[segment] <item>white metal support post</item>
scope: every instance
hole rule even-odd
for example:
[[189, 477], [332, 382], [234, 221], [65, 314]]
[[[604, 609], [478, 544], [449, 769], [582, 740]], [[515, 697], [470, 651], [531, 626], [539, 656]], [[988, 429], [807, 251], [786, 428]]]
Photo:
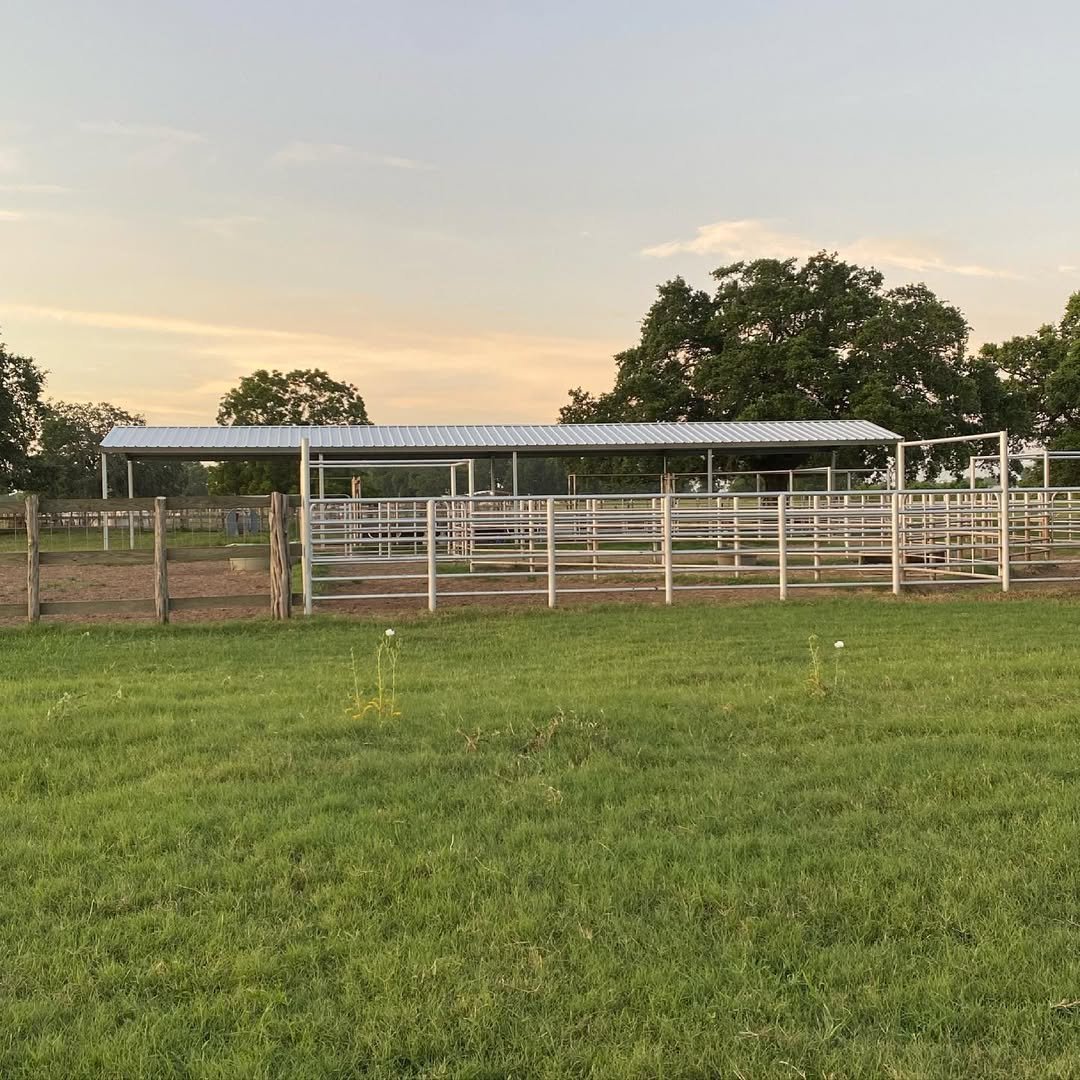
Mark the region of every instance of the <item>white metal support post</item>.
[[782, 600], [787, 599], [788, 589], [788, 558], [787, 535], [787, 507], [788, 493], [780, 493], [777, 497], [777, 525], [778, 547], [779, 595]]
[[[133, 460], [129, 457], [127, 460], [127, 494], [129, 500], [134, 499]], [[135, 513], [133, 509], [130, 509], [128, 514], [129, 534], [129, 548], [134, 550], [135, 544]]]
[[707, 493], [711, 495], [714, 491], [714, 462], [713, 451], [710, 447], [706, 453], [707, 487]]
[[518, 451], [513, 451], [511, 455], [512, 491], [513, 496], [517, 497], [519, 493], [518, 455]]
[[[108, 477], [107, 454], [103, 451], [101, 454], [101, 484], [102, 500], [108, 500]], [[107, 510], [103, 509], [101, 517], [103, 529], [103, 550], [109, 550], [109, 526]]]
[[893, 491], [890, 498], [890, 516], [892, 593], [899, 596], [902, 586], [902, 554], [900, 522], [901, 518], [901, 502], [902, 496], [900, 491]]
[[301, 441], [300, 474], [302, 562], [302, 584], [304, 599], [304, 612], [308, 617], [313, 613], [312, 539], [313, 535], [312, 518], [310, 440], [305, 436]]
[[664, 583], [665, 603], [670, 606], [673, 602], [673, 548], [672, 525], [672, 494], [667, 494], [662, 497], [662, 545], [664, 565]]
[[428, 608], [430, 612], [435, 612], [437, 605], [437, 567], [436, 504], [434, 499], [428, 499], [426, 506], [426, 530], [428, 590]]
[[546, 501], [546, 537], [548, 581], [548, 608], [555, 608], [557, 599], [556, 590], [555, 504], [554, 497], [549, 496]]
[[999, 447], [1000, 469], [1000, 491], [999, 496], [1000, 504], [1000, 571], [1002, 592], [1009, 591], [1011, 583], [1010, 532], [1009, 458], [1008, 447], [1008, 436], [1006, 431], [1001, 431]]

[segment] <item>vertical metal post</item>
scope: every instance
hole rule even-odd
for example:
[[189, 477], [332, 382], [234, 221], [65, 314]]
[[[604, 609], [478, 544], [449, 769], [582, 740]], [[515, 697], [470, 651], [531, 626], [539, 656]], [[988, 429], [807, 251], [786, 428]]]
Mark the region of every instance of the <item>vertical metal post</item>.
[[471, 498], [475, 492], [475, 459], [469, 459], [467, 463], [468, 475], [468, 494]]
[[1044, 488], [1050, 488], [1051, 472], [1051, 460], [1049, 450], [1045, 448], [1043, 450], [1043, 484]]
[[305, 615], [310, 616], [313, 611], [313, 561], [312, 542], [313, 538], [312, 515], [310, 439], [304, 436], [301, 440], [300, 471], [302, 565], [302, 577]]
[[780, 493], [777, 497], [777, 526], [778, 548], [779, 586], [780, 599], [786, 599], [788, 591], [788, 557], [787, 534], [787, 493]]
[[672, 525], [672, 494], [665, 494], [662, 499], [662, 544], [664, 567], [664, 583], [665, 603], [670, 606], [673, 602], [673, 548]]
[[166, 497], [155, 497], [154, 521], [155, 613], [158, 622], [164, 624], [169, 622], [168, 553], [167, 546], [167, 530]]
[[593, 498], [586, 501], [586, 507], [589, 525], [589, 549], [591, 553], [592, 579], [595, 583], [599, 578], [598, 571], [599, 562], [598, 551], [599, 551], [597, 533], [597, 512], [598, 500]]
[[969, 489], [973, 491], [976, 490], [977, 481], [976, 468], [976, 455], [969, 455]]
[[450, 494], [451, 498], [456, 498], [457, 494], [457, 465], [456, 463], [450, 467]]
[[1000, 515], [1000, 574], [1003, 593], [1009, 591], [1011, 583], [1010, 532], [1010, 511], [1008, 437], [1007, 431], [1001, 431], [999, 438], [999, 452], [1001, 476], [999, 499]]
[[892, 580], [892, 592], [896, 595], [900, 594], [902, 586], [902, 557], [900, 524], [901, 508], [901, 495], [899, 491], [893, 491], [890, 497], [891, 570]]
[[326, 493], [325, 488], [325, 478], [324, 455], [320, 452], [318, 459], [318, 497], [321, 499], [325, 498]]
[[556, 605], [556, 559], [555, 536], [555, 502], [554, 497], [549, 496], [546, 501], [546, 532], [548, 583], [548, 606], [553, 609]]
[[[134, 499], [133, 462], [131, 458], [127, 458], [127, 494], [129, 500]], [[135, 513], [133, 509], [128, 512], [129, 534], [129, 548], [134, 550], [135, 544]]]
[[512, 493], [516, 498], [519, 493], [518, 455], [518, 451], [513, 451], [511, 455]]
[[902, 491], [905, 489], [906, 481], [906, 460], [905, 447], [903, 442], [897, 442], [895, 449], [895, 486], [897, 490]]
[[713, 451], [710, 447], [706, 453], [707, 485], [707, 493], [712, 494], [714, 490], [714, 464]]
[[437, 605], [437, 567], [436, 504], [434, 499], [428, 499], [426, 509], [427, 520], [426, 525], [427, 562], [428, 588], [428, 611], [435, 612]]
[[[102, 500], [108, 500], [108, 477], [107, 454], [103, 451], [101, 454], [101, 482]], [[103, 508], [101, 517], [103, 529], [103, 550], [109, 550], [109, 527], [107, 511]]]

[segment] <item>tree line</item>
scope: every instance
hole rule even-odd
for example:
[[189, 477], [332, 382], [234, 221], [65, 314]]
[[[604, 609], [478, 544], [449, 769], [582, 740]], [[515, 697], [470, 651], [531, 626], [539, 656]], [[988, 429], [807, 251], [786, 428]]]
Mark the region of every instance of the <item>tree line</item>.
[[[696, 289], [680, 277], [664, 283], [644, 319], [638, 344], [617, 355], [613, 389], [595, 395], [578, 386], [559, 415], [562, 422], [805, 419], [864, 419], [912, 438], [928, 439], [1008, 429], [1014, 450], [1032, 441], [1056, 449], [1080, 448], [1080, 292], [1070, 297], [1062, 321], [1031, 334], [969, 351], [970, 326], [958, 308], [941, 300], [923, 283], [885, 288], [882, 275], [824, 252], [804, 260], [765, 259], [735, 263], [713, 271], [713, 289]], [[911, 466], [925, 479], [962, 472], [971, 446], [945, 444], [911, 456]], [[890, 449], [880, 447], [841, 450], [839, 465], [884, 470]], [[732, 464], [742, 468], [790, 468], [808, 463], [806, 454], [737, 458]]]
[[[969, 326], [962, 312], [919, 283], [886, 288], [881, 273], [822, 252], [807, 259], [763, 259], [733, 263], [713, 271], [711, 289], [695, 288], [680, 276], [663, 284], [643, 320], [638, 344], [616, 355], [614, 386], [604, 394], [573, 388], [559, 422], [864, 419], [914, 438], [934, 438], [1008, 429], [1014, 448], [1035, 442], [1053, 449], [1080, 450], [1080, 291], [1070, 296], [1060, 322], [971, 352]], [[102, 438], [113, 426], [142, 425], [145, 418], [107, 403], [69, 403], [45, 398], [46, 376], [33, 359], [10, 352], [0, 341], [0, 491], [28, 490], [55, 497], [88, 497], [100, 492], [99, 451]], [[218, 424], [370, 424], [359, 388], [319, 369], [257, 370], [222, 397], [217, 415]], [[297, 489], [294, 462], [228, 462], [206, 469], [199, 464], [137, 462], [136, 490], [158, 494], [248, 494]], [[447, 480], [441, 472], [384, 470], [366, 478], [365, 495], [443, 494]], [[926, 480], [962, 474], [971, 446], [944, 445], [911, 455], [912, 472]], [[522, 460], [523, 491], [553, 492], [577, 464]], [[718, 459], [717, 469], [788, 469], [814, 462], [806, 453]], [[884, 471], [890, 451], [883, 446], [840, 450], [838, 467]], [[587, 471], [658, 471], [660, 465], [639, 459], [587, 463]], [[1080, 485], [1080, 462], [1061, 466], [1054, 479]], [[669, 468], [699, 472], [700, 462], [671, 459]], [[124, 495], [125, 478], [116, 476], [112, 494]]]

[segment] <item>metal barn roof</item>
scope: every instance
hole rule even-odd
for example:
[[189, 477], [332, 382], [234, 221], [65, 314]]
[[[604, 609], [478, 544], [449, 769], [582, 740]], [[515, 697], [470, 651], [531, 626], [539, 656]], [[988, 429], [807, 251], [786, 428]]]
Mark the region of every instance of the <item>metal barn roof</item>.
[[102, 443], [102, 450], [138, 457], [153, 455], [208, 458], [297, 455], [302, 437], [309, 437], [312, 451], [342, 458], [360, 452], [366, 457], [431, 455], [467, 457], [518, 452], [541, 455], [696, 450], [759, 451], [795, 449], [822, 449], [858, 445], [881, 445], [895, 442], [902, 437], [875, 424], [860, 420], [812, 420], [808, 421], [769, 421], [577, 424], [301, 426], [166, 427], [118, 427], [111, 430]]

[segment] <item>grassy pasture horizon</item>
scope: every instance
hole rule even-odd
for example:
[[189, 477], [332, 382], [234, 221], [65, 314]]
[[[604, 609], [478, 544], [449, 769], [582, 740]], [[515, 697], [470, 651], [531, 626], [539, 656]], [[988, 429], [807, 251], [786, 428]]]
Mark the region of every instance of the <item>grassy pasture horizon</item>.
[[353, 619], [159, 626], [49, 626], [0, 630], [0, 1077], [346, 1077], [1075, 1076], [1080, 1069], [1080, 639], [1075, 601], [1017, 596], [1006, 598], [845, 598], [530, 612], [464, 611], [397, 620], [399, 718], [356, 716], [354, 677], [366, 699], [385, 622]]

